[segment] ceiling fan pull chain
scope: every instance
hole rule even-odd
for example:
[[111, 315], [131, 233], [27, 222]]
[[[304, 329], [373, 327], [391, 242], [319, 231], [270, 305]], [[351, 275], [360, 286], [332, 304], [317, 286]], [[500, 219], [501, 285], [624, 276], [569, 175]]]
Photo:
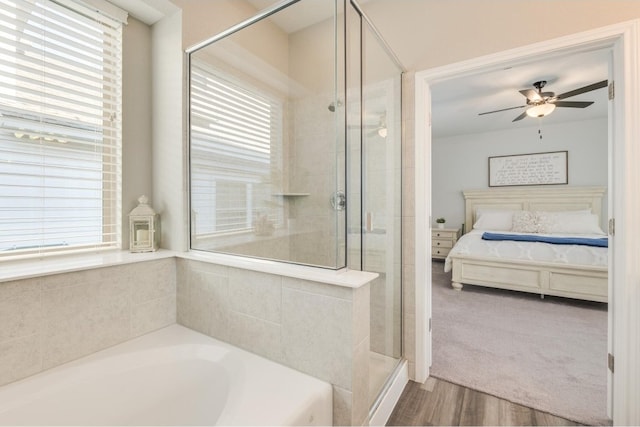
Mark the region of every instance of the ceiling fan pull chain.
[[539, 116], [538, 121], [539, 126], [538, 133], [539, 139], [541, 140], [543, 139], [542, 130], [541, 131], [542, 125], [542, 121], [540, 117]]

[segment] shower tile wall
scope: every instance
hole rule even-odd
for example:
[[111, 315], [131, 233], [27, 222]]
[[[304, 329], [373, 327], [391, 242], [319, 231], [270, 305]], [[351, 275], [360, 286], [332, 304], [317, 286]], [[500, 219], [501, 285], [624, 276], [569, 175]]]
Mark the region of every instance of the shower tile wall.
[[293, 102], [292, 115], [293, 119], [292, 139], [288, 142], [290, 159], [288, 182], [289, 191], [296, 193], [309, 193], [309, 196], [296, 198], [293, 213], [294, 233], [302, 233], [306, 237], [291, 239], [291, 252], [294, 262], [331, 266], [335, 265], [336, 237], [335, 211], [331, 208], [330, 197], [336, 189], [336, 133], [335, 118], [337, 113], [332, 113], [327, 109], [332, 97], [328, 96], [301, 97]]
[[176, 322], [176, 307], [175, 261], [171, 259], [154, 261], [123, 265], [0, 283], [0, 385], [15, 381]]
[[354, 289], [189, 260], [179, 259], [177, 269], [178, 280], [177, 293], [177, 319], [180, 324], [263, 356], [331, 383], [334, 391], [334, 425], [361, 425], [367, 421], [369, 376], [369, 285]]
[[414, 117], [415, 113], [414, 104], [415, 73], [405, 73], [403, 77], [403, 121], [402, 125], [403, 133], [402, 143], [403, 179], [402, 215], [403, 225], [402, 247], [403, 255], [403, 293], [402, 297], [403, 305], [403, 335], [404, 355], [408, 362], [409, 378], [415, 379], [415, 331], [415, 315], [416, 311], [415, 296], [415, 206], [414, 200], [415, 194], [415, 164], [414, 151], [415, 137], [414, 133], [415, 123]]

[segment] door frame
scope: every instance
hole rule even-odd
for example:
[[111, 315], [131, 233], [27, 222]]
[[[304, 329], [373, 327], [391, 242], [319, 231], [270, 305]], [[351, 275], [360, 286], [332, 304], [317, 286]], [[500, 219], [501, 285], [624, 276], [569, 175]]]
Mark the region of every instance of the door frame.
[[431, 334], [429, 326], [431, 315], [431, 275], [428, 261], [431, 257], [430, 229], [431, 219], [431, 85], [450, 79], [503, 68], [508, 65], [518, 65], [541, 58], [547, 59], [577, 52], [609, 48], [612, 53], [612, 72], [616, 95], [610, 105], [609, 177], [609, 217], [615, 219], [615, 236], [611, 238], [609, 264], [609, 350], [615, 357], [615, 373], [610, 376], [608, 411], [615, 424], [629, 425], [640, 424], [640, 368], [637, 362], [640, 358], [640, 265], [637, 261], [640, 257], [640, 193], [637, 186], [640, 181], [640, 91], [640, 20], [633, 20], [444, 66], [415, 73], [415, 143], [414, 147], [415, 165], [415, 301], [416, 305], [415, 326], [415, 381], [424, 382], [428, 376], [431, 363]]

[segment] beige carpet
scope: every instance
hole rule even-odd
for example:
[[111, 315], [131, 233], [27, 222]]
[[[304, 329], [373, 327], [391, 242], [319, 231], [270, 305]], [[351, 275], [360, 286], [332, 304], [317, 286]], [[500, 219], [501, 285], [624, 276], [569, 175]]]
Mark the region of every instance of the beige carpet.
[[550, 297], [541, 300], [539, 296], [517, 292], [471, 286], [467, 286], [459, 293], [450, 287], [450, 274], [443, 273], [443, 263], [434, 261], [432, 266], [433, 276], [433, 363], [431, 369], [432, 376], [491, 394], [504, 399], [585, 424], [600, 425], [611, 423], [606, 416], [607, 350], [607, 304]]

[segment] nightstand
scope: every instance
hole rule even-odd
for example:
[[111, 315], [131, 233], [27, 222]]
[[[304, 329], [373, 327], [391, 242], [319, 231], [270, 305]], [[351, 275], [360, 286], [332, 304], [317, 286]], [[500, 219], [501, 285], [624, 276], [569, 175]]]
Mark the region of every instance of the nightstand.
[[451, 249], [457, 241], [461, 233], [460, 229], [443, 228], [443, 229], [437, 228], [431, 230], [432, 238], [432, 259], [445, 259]]

